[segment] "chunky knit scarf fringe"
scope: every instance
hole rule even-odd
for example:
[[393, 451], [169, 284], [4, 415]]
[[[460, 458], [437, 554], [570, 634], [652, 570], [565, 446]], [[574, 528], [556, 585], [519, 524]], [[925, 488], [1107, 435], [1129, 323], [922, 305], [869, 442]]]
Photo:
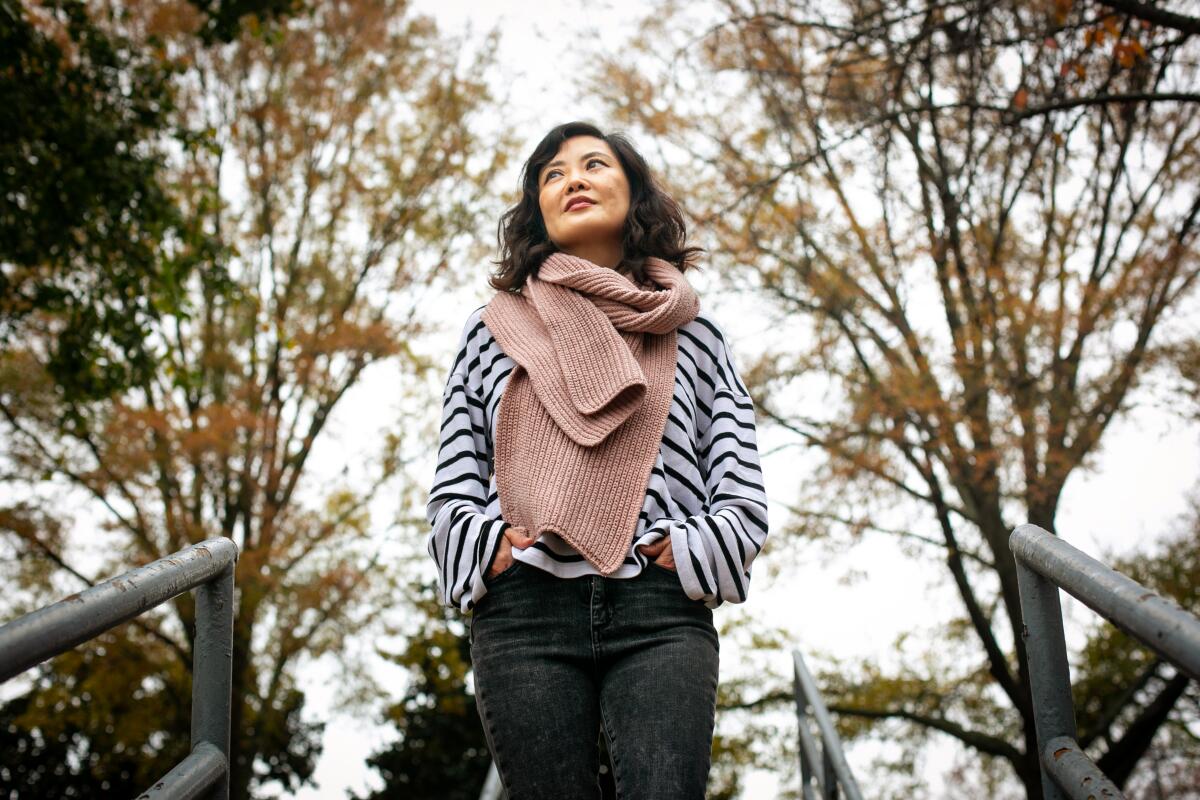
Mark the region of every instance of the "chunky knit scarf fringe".
[[618, 272], [577, 257], [555, 252], [541, 264], [537, 277], [529, 278], [522, 293], [498, 293], [487, 306], [482, 318], [507, 355], [516, 362], [501, 400], [495, 434], [494, 466], [503, 519], [536, 535], [552, 530], [606, 576], [623, 564], [645, 497], [645, 488], [658, 453], [674, 391], [677, 328], [697, 317], [700, 300], [677, 267], [661, 259], [648, 259], [646, 274], [660, 289], [646, 291]]

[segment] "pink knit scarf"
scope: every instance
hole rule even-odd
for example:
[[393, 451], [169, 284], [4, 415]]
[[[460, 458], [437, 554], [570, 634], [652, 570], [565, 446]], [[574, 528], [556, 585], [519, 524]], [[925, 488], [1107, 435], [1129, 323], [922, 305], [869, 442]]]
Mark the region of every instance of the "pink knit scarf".
[[536, 535], [552, 530], [606, 576], [622, 566], [644, 502], [646, 486], [658, 452], [674, 391], [677, 328], [697, 317], [700, 300], [677, 267], [661, 259], [648, 258], [646, 275], [662, 289], [644, 290], [620, 273], [577, 257], [555, 252], [541, 264], [537, 277], [529, 277], [522, 293], [498, 292], [484, 311], [482, 318], [506, 354], [516, 362], [500, 403], [494, 441], [494, 466], [503, 519]]

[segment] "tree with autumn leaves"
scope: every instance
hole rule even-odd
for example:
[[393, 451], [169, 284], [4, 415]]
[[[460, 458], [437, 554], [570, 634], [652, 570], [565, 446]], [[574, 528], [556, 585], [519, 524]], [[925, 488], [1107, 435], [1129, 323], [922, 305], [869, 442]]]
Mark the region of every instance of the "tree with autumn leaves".
[[[402, 1], [364, 0], [314, 4], [290, 15], [291, 4], [265, 3], [268, 13], [216, 18], [214, 4], [130, 1], [97, 8], [88, 24], [136, 53], [150, 53], [169, 73], [165, 133], [137, 143], [139, 154], [154, 153], [165, 200], [200, 238], [164, 237], [134, 265], [118, 251], [90, 250], [73, 263], [80, 273], [119, 276], [136, 267], [153, 276], [177, 275], [177, 303], [138, 317], [138, 345], [147, 356], [104, 391], [70, 392], [52, 367], [63, 319], [54, 308], [22, 308], [22, 338], [7, 341], [0, 362], [0, 418], [4, 428], [6, 576], [27, 608], [55, 599], [62, 589], [128, 569], [212, 536], [230, 536], [239, 546], [234, 642], [232, 796], [242, 798], [296, 789], [310, 779], [320, 747], [321, 724], [308, 720], [297, 670], [324, 656], [341, 657], [345, 643], [393, 603], [395, 565], [380, 563], [382, 522], [369, 509], [382, 490], [398, 491], [411, 503], [423, 478], [405, 475], [407, 462], [423, 450], [419, 418], [380, 419], [375, 450], [347, 457], [329, 435], [338, 407], [380, 364], [405, 376], [402, 391], [419, 392], [427, 366], [411, 343], [429, 329], [428, 304], [455, 282], [446, 262], [471, 252], [480, 213], [496, 214], [488, 186], [508, 155], [508, 141], [479, 134], [480, 116], [494, 101], [486, 76], [494, 39], [472, 56]], [[31, 674], [31, 693], [5, 708], [6, 743], [31, 758], [70, 754], [80, 774], [31, 775], [25, 789], [70, 783], [102, 794], [166, 772], [186, 747], [194, 605], [188, 596]], [[36, 20], [33, 39], [65, 39], [60, 5], [78, 17], [81, 4], [28, 4], [18, 12]], [[370, 685], [352, 656], [341, 659], [347, 688]], [[173, 711], [129, 716], [121, 698], [137, 698], [136, 708]], [[186, 259], [187, 272], [167, 269]]]
[[[864, 536], [893, 536], [917, 561], [938, 565], [958, 604], [920, 657], [889, 668], [873, 663], [841, 664], [821, 678], [847, 735], [873, 735], [903, 745], [902, 761], [931, 736], [951, 737], [972, 760], [961, 776], [965, 786], [999, 794], [1019, 785], [1027, 798], [1041, 797], [1027, 663], [1009, 532], [1026, 521], [1071, 538], [1056, 517], [1065, 485], [1095, 458], [1113, 421], [1140, 399], [1139, 384], [1157, 365], [1188, 349], [1200, 261], [1195, 244], [1200, 206], [1200, 95], [1196, 95], [1197, 17], [1138, 2], [928, 2], [729, 0], [702, 7], [676, 5], [648, 20], [632, 54], [604, 60], [594, 83], [619, 119], [668, 143], [677, 160], [675, 185], [734, 287], [754, 293], [789, 337], [770, 346], [749, 373], [760, 415], [820, 456], [821, 467], [790, 503], [791, 523], [780, 535], [847, 548]], [[1174, 746], [1194, 754], [1195, 687], [1156, 658], [1131, 657], [1128, 639], [1100, 659], [1101, 633], [1076, 658], [1082, 740], [1117, 782], [1125, 782], [1169, 728]], [[780, 687], [745, 702], [759, 709], [792, 702], [782, 675]], [[1159, 583], [1196, 609], [1186, 580]]]

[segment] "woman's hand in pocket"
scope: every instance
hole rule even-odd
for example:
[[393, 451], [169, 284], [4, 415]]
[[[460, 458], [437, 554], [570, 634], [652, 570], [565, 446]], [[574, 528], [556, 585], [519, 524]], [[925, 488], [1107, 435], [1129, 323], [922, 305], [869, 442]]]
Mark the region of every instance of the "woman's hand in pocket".
[[671, 545], [671, 540], [669, 536], [665, 536], [660, 540], [652, 544], [644, 545], [639, 548], [642, 553], [651, 557], [656, 564], [672, 571], [676, 571], [676, 566]]
[[524, 527], [518, 526], [510, 526], [505, 531], [492, 565], [487, 574], [489, 578], [498, 575], [512, 565], [513, 561], [512, 550], [514, 546], [523, 549], [530, 547], [536, 541], [536, 537], [528, 533]]

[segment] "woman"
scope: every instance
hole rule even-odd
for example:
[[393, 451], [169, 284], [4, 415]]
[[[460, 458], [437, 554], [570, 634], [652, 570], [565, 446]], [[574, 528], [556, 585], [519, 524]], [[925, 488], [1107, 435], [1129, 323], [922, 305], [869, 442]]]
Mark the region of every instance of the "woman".
[[756, 447], [753, 408], [718, 327], [704, 312], [683, 274], [700, 249], [686, 246], [683, 217], [628, 141], [582, 122], [551, 129], [524, 165], [521, 198], [500, 220], [501, 261], [491, 283], [498, 295], [468, 318], [445, 391], [438, 467], [428, 506], [430, 554], [437, 563], [444, 602], [472, 613], [470, 625], [476, 701], [491, 751], [510, 800], [598, 798], [598, 730], [606, 736], [618, 798], [703, 798], [709, 769], [718, 675], [718, 640], [711, 613], [722, 601], [745, 601], [752, 564], [767, 535], [766, 501]]

